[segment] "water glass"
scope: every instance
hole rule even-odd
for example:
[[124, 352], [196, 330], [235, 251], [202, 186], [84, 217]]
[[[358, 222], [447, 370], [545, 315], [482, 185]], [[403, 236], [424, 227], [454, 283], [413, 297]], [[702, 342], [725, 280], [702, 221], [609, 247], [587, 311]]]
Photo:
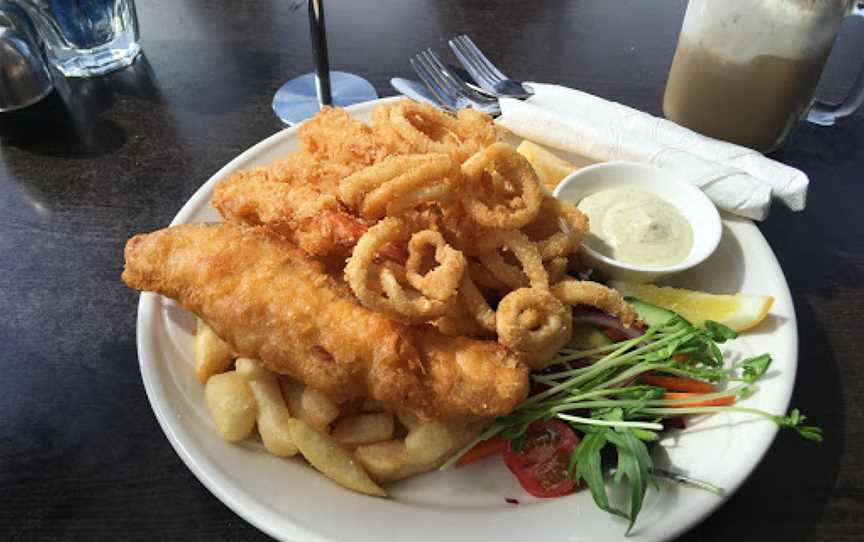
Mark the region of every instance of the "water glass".
[[55, 67], [66, 76], [84, 77], [104, 74], [130, 65], [140, 50], [138, 24], [133, 0], [23, 0], [45, 42], [46, 54]]

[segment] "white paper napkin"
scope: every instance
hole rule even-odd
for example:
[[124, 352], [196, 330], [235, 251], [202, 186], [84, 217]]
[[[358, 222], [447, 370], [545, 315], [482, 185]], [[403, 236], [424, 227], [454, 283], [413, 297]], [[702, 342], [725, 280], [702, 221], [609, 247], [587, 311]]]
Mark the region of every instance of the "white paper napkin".
[[719, 208], [744, 217], [761, 220], [767, 216], [772, 195], [794, 210], [804, 209], [809, 180], [803, 172], [768, 158], [757, 151], [704, 136], [664, 119], [576, 90], [556, 85], [530, 83], [536, 94], [525, 101], [506, 98], [500, 99], [502, 114], [497, 122], [519, 136], [561, 150], [578, 154], [597, 161], [624, 160], [648, 163], [681, 171], [692, 183], [700, 187]]

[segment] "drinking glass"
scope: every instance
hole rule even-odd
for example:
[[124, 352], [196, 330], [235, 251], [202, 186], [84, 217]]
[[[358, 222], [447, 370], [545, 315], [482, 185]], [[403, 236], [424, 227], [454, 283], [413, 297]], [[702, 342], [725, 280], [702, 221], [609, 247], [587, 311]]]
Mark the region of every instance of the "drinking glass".
[[663, 112], [668, 119], [704, 134], [767, 152], [779, 147], [799, 120], [804, 119], [823, 125], [831, 125], [838, 119], [853, 113], [864, 100], [864, 70], [860, 73], [847, 98], [840, 104], [814, 103], [814, 94], [824, 66], [844, 18], [849, 15], [862, 15], [861, 2], [845, 0], [690, 0], [687, 9], [664, 95]]
[[47, 57], [58, 70], [66, 76], [83, 77], [104, 74], [130, 65], [140, 51], [138, 24], [133, 0], [23, 0], [23, 5], [27, 8], [45, 43]]

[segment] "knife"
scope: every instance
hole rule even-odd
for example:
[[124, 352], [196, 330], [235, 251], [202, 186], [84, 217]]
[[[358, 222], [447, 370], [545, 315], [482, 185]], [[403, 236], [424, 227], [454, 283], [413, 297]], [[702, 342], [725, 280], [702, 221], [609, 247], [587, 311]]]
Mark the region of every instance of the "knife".
[[434, 96], [425, 85], [419, 82], [394, 76], [390, 81], [392, 87], [401, 94], [419, 102], [428, 104], [440, 109], [448, 110]]

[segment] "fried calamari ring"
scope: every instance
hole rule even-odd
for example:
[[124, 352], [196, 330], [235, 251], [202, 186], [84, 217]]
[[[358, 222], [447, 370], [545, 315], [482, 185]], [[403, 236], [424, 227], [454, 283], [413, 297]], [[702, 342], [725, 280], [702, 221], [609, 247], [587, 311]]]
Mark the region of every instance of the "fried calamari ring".
[[[565, 343], [551, 343], [547, 348], [533, 352], [528, 352], [520, 353], [522, 361], [528, 366], [531, 371], [539, 371], [554, 363], [556, 354], [567, 344]], [[568, 317], [570, 317], [572, 328], [572, 313], [568, 312]], [[571, 336], [567, 339], [567, 343], [572, 339], [572, 329]]]
[[392, 268], [385, 266], [376, 266], [374, 261], [382, 247], [389, 243], [402, 242], [410, 238], [412, 231], [404, 222], [396, 218], [388, 217], [369, 229], [358, 241], [345, 267], [345, 278], [355, 295], [363, 306], [397, 320], [411, 324], [426, 322], [444, 315], [458, 297], [452, 296], [447, 302], [428, 298], [417, 292], [404, 290]]
[[452, 154], [457, 161], [463, 162], [481, 149], [499, 141], [503, 141], [507, 131], [496, 125], [489, 115], [470, 108], [463, 108], [458, 111], [457, 118], [456, 131], [461, 143], [458, 149]]
[[469, 273], [464, 273], [461, 285], [459, 291], [459, 298], [468, 314], [485, 330], [492, 332], [496, 332], [496, 312], [491, 307], [481, 292], [471, 278]]
[[375, 107], [372, 117], [376, 143], [385, 147], [390, 153], [403, 154], [430, 152], [445, 152], [461, 163], [482, 148], [504, 139], [506, 131], [495, 124], [489, 115], [469, 108], [461, 109], [455, 117], [440, 111], [430, 106], [408, 101], [403, 101], [393, 104]]
[[601, 310], [617, 318], [626, 326], [630, 326], [636, 318], [636, 312], [632, 305], [626, 302], [617, 291], [595, 282], [589, 281], [565, 280], [551, 287], [551, 293], [565, 304], [572, 305], [587, 305]]
[[[535, 288], [548, 289], [549, 279], [537, 246], [526, 236], [517, 230], [496, 230], [489, 233], [477, 242], [478, 258], [494, 277], [507, 285], [512, 289], [530, 286]], [[505, 261], [498, 249], [505, 248], [512, 253], [522, 266], [521, 270], [517, 267]]]
[[438, 330], [442, 333], [449, 336], [461, 336], [482, 339], [495, 339], [495, 332], [482, 326], [469, 312], [461, 298], [448, 311], [446, 315], [432, 322]]
[[380, 162], [356, 172], [343, 179], [339, 185], [339, 198], [346, 205], [357, 210], [362, 217], [375, 220], [388, 216], [398, 216], [424, 203], [434, 202], [443, 205], [453, 199], [454, 186], [459, 182], [461, 175], [457, 164], [446, 154], [426, 154], [424, 155], [413, 155], [391, 156]]
[[507, 290], [511, 290], [529, 286], [529, 282], [526, 276], [521, 270], [519, 266], [509, 263], [498, 250], [492, 250], [479, 255], [478, 257], [486, 270], [491, 274], [493, 278], [505, 284]]
[[[545, 196], [543, 200], [537, 218], [522, 230], [533, 240], [537, 241], [541, 256], [544, 261], [565, 256], [576, 251], [588, 229], [588, 218], [573, 205], [554, 197]], [[562, 232], [561, 225], [562, 220], [566, 229]]]
[[398, 318], [410, 323], [419, 323], [435, 319], [446, 311], [447, 305], [424, 297], [419, 293], [406, 290], [398, 280], [395, 273], [390, 269], [386, 267], [380, 269], [379, 278], [382, 290], [387, 296], [388, 302], [400, 316]]
[[[445, 301], [455, 295], [459, 286], [466, 267], [466, 261], [462, 252], [454, 249], [447, 243], [439, 232], [427, 229], [413, 234], [408, 244], [409, 254], [406, 264], [406, 280], [415, 288], [429, 298]], [[424, 273], [423, 269], [425, 250], [430, 247], [434, 249], [433, 257], [437, 266]]]
[[565, 278], [568, 265], [568, 259], [565, 257], [556, 257], [544, 263], [549, 279], [549, 283], [554, 285]]
[[518, 229], [535, 219], [540, 209], [542, 192], [537, 176], [530, 163], [507, 143], [497, 142], [480, 151], [467, 160], [462, 166], [462, 171], [465, 176], [464, 188], [461, 192], [463, 206], [471, 218], [483, 227], [505, 229]]
[[470, 248], [474, 246], [476, 242], [486, 231], [466, 215], [460, 204], [457, 200], [453, 206], [438, 207], [435, 209], [439, 214], [435, 223], [435, 229], [439, 230], [447, 241], [455, 248], [467, 253]]
[[501, 300], [496, 313], [496, 329], [500, 343], [513, 350], [523, 352], [543, 352], [560, 348], [570, 340], [572, 332], [572, 314], [570, 308], [566, 306], [546, 289], [534, 288], [522, 288], [511, 292]]
[[452, 153], [457, 150], [461, 142], [457, 132], [457, 118], [445, 113], [430, 105], [404, 100], [392, 105], [379, 107], [373, 113], [373, 125], [385, 138], [392, 140], [397, 150], [406, 150], [417, 153]]
[[366, 195], [388, 181], [404, 173], [406, 168], [414, 168], [427, 161], [426, 155], [403, 155], [400, 162], [392, 159], [396, 157], [389, 157], [373, 165], [362, 169], [342, 179], [339, 184], [338, 191], [339, 199], [347, 206], [358, 210]]
[[471, 277], [475, 284], [481, 287], [500, 292], [508, 292], [512, 289], [508, 285], [494, 277], [480, 261], [468, 260], [468, 271], [471, 275]]

